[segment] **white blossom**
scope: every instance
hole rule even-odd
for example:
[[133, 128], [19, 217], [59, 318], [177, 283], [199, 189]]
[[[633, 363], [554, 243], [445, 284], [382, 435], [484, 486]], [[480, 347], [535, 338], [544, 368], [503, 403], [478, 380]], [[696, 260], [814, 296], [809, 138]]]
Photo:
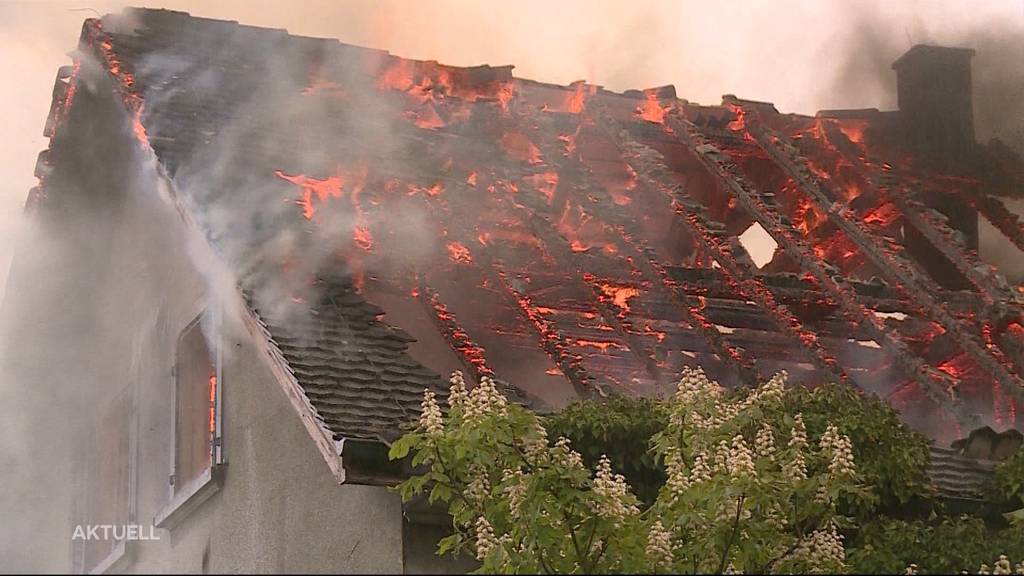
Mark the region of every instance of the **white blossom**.
[[906, 568], [904, 574], [907, 575], [918, 575], [918, 565], [911, 562]]
[[528, 459], [532, 461], [540, 457], [548, 449], [548, 439], [546, 429], [542, 426], [538, 422], [534, 421], [534, 434], [526, 438], [525, 443], [525, 452]]
[[693, 467], [690, 472], [689, 479], [690, 484], [695, 484], [710, 480], [712, 476], [712, 471], [707, 462], [707, 455], [703, 452], [701, 452], [696, 455]]
[[555, 447], [559, 454], [562, 463], [569, 468], [578, 468], [584, 468], [582, 456], [577, 452], [571, 449], [569, 438], [563, 437], [559, 437], [555, 444]]
[[778, 530], [784, 530], [788, 524], [788, 520], [784, 512], [776, 504], [772, 504], [767, 510], [764, 515], [766, 523], [770, 526]]
[[806, 430], [801, 413], [797, 413], [794, 417], [794, 422], [789, 443], [789, 447], [795, 449], [802, 449], [807, 447], [807, 437]]
[[505, 485], [503, 492], [508, 499], [510, 507], [510, 512], [513, 518], [519, 517], [520, 509], [525, 496], [527, 486], [524, 480], [525, 478], [521, 469], [511, 470], [507, 469], [503, 471], [503, 482]]
[[731, 452], [728, 442], [721, 440], [718, 444], [714, 456], [714, 462], [713, 471], [716, 473], [720, 473], [729, 474], [729, 463]]
[[774, 434], [770, 426], [765, 422], [758, 431], [755, 440], [755, 450], [758, 456], [774, 460], [775, 447], [774, 438]]
[[694, 368], [684, 367], [681, 373], [681, 377], [677, 387], [676, 400], [683, 405], [692, 405], [698, 400], [708, 398], [717, 398], [721, 396], [723, 392], [722, 388], [716, 383], [709, 380], [703, 371], [701, 367]]
[[752, 454], [747, 445], [745, 440], [742, 435], [736, 435], [732, 441], [732, 445], [729, 452], [729, 459], [727, 464], [727, 468], [730, 474], [735, 477], [742, 477], [746, 476], [751, 477], [755, 475], [755, 469]]
[[834, 478], [854, 475], [855, 467], [852, 451], [852, 443], [846, 435], [840, 435], [837, 428], [830, 423], [819, 441], [822, 451], [831, 454], [831, 460], [829, 464], [829, 479]]
[[629, 488], [624, 477], [620, 474], [613, 473], [610, 460], [602, 454], [592, 485], [592, 490], [600, 499], [597, 511], [599, 515], [610, 518], [620, 518], [640, 512], [636, 505], [625, 503], [629, 495]]
[[507, 399], [498, 391], [494, 382], [490, 377], [484, 376], [476, 387], [468, 393], [468, 400], [465, 404], [467, 418], [472, 420], [493, 413], [504, 416], [507, 412]]
[[668, 478], [666, 484], [672, 497], [673, 501], [681, 497], [690, 486], [690, 481], [682, 459], [678, 452], [673, 451], [667, 458], [666, 466]]
[[449, 406], [453, 408], [463, 403], [468, 397], [463, 375], [461, 371], [454, 371], [449, 379], [450, 389], [448, 400]]
[[754, 395], [754, 402], [774, 401], [781, 400], [785, 390], [785, 384], [788, 378], [788, 373], [784, 370], [778, 373], [767, 382], [758, 388]]
[[646, 548], [646, 552], [648, 556], [656, 566], [660, 567], [669, 565], [673, 562], [671, 535], [663, 526], [660, 520], [655, 520], [650, 529]]
[[823, 570], [829, 572], [845, 566], [845, 550], [843, 546], [843, 536], [838, 533], [838, 527], [832, 522], [823, 528], [815, 531], [801, 541], [794, 552], [794, 557], [802, 559], [812, 567], [812, 572], [819, 573]]
[[479, 516], [475, 524], [476, 534], [476, 558], [482, 562], [490, 552], [500, 544], [495, 537], [493, 529], [490, 523], [483, 516]]
[[475, 464], [470, 470], [471, 477], [472, 479], [467, 486], [465, 495], [468, 500], [479, 503], [486, 501], [490, 496], [491, 488], [486, 468]]
[[807, 473], [805, 457], [802, 452], [796, 452], [790, 461], [786, 462], [783, 466], [783, 471], [784, 475], [788, 480], [796, 482], [796, 481], [807, 480]]
[[439, 434], [443, 431], [443, 417], [440, 408], [437, 403], [434, 392], [428, 389], [424, 389], [423, 398], [421, 405], [420, 426], [430, 435]]
[[993, 570], [993, 574], [1001, 574], [1005, 575], [1012, 574], [1011, 564], [1006, 555], [1000, 555], [998, 560], [996, 562]]

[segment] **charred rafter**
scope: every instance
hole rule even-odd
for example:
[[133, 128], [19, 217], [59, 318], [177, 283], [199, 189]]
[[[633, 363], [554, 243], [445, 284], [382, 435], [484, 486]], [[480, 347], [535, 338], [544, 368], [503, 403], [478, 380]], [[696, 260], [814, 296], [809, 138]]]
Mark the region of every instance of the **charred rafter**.
[[[457, 241], [466, 248], [474, 265], [489, 282], [500, 288], [500, 292], [514, 309], [519, 311], [538, 333], [541, 346], [582, 397], [592, 395], [595, 391], [592, 385], [594, 379], [588, 375], [582, 365], [582, 358], [570, 351], [571, 344], [536, 309], [529, 297], [516, 288], [503, 270], [490, 256], [486, 248], [478, 249], [471, 248], [476, 245], [476, 233], [466, 224], [473, 221], [465, 212], [465, 203], [449, 203], [429, 197], [425, 200], [429, 209], [441, 221], [450, 222], [449, 237]], [[447, 179], [449, 187], [465, 192], [465, 183]]]
[[[688, 324], [699, 332], [711, 351], [721, 359], [730, 358], [741, 381], [748, 385], [756, 384], [757, 376], [753, 360], [745, 352], [729, 343], [726, 338], [703, 313], [704, 305], [702, 298], [687, 294], [670, 278], [664, 267], [650, 256], [652, 250], [640, 244], [639, 237], [630, 234], [623, 229], [623, 220], [612, 209], [606, 209], [597, 214], [602, 222], [610, 223], [618, 234], [613, 240], [618, 253], [627, 254], [630, 262], [635, 266], [652, 289], [659, 285], [663, 286], [674, 299], [683, 305], [681, 310]], [[577, 161], [570, 160], [571, 166], [553, 161], [560, 155], [552, 146], [540, 140], [535, 141], [549, 166], [557, 171], [564, 178], [585, 175], [585, 168]], [[550, 207], [535, 189], [525, 186], [534, 193], [528, 201], [537, 213], [549, 212], [548, 217], [543, 217], [550, 228], [549, 232], [557, 233], [550, 220]], [[606, 204], [611, 202], [603, 188], [588, 181], [574, 188], [596, 193]], [[561, 237], [561, 242], [553, 240], [549, 243], [560, 245], [559, 249], [566, 262], [573, 256], [567, 240]], [[655, 367], [655, 374], [660, 373], [652, 351], [644, 349], [645, 365]], [[619, 328], [633, 341], [632, 332], [616, 320]], [[590, 283], [598, 301], [604, 301], [599, 288]], [[590, 208], [579, 206], [586, 213], [598, 208], [594, 203]], [[528, 116], [533, 122], [538, 119]]]
[[823, 348], [815, 334], [803, 329], [802, 324], [787, 308], [778, 303], [771, 290], [752, 271], [744, 269], [731, 253], [731, 248], [723, 245], [709, 229], [709, 224], [696, 208], [695, 203], [681, 191], [667, 192], [660, 180], [650, 176], [665, 168], [649, 154], [640, 153], [636, 148], [643, 145], [623, 138], [623, 134], [611, 127], [611, 122], [602, 115], [599, 108], [591, 107], [588, 112], [604, 129], [606, 134], [624, 154], [627, 161], [649, 189], [661, 191], [667, 196], [679, 217], [702, 247], [722, 268], [723, 278], [738, 298], [755, 302], [772, 320], [779, 331], [787, 335], [806, 350], [812, 363], [826, 375], [846, 382], [847, 378], [833, 356]]
[[[931, 295], [940, 290], [925, 272], [921, 271], [907, 259], [898, 254], [893, 248], [881, 245], [868, 228], [847, 216], [848, 208], [826, 192], [826, 186], [815, 177], [795, 147], [785, 141], [781, 135], [771, 133], [751, 120], [751, 113], [747, 111], [744, 124], [748, 132], [770, 157], [799, 187], [808, 198], [849, 238], [854, 241], [860, 250], [887, 276], [946, 330], [963, 350], [983, 369], [999, 381], [1012, 385], [1017, 393], [1024, 399], [1024, 383], [1007, 368], [1008, 361], [997, 347], [983, 347], [944, 306]], [[669, 124], [676, 133], [693, 128], [670, 116]]]
[[[624, 340], [640, 364], [644, 366], [656, 382], [662, 381], [661, 369], [657, 365], [653, 351], [635, 335], [628, 323], [628, 318], [621, 318], [619, 311], [608, 304], [599, 286], [586, 277], [582, 281], [585, 291], [593, 296], [591, 302], [606, 324], [612, 327], [617, 335]], [[544, 214], [544, 206], [534, 202], [529, 206], [509, 201], [509, 204], [523, 222], [528, 224], [550, 256], [563, 266], [569, 266], [574, 259], [569, 240], [560, 235], [551, 219], [552, 214]]]
[[941, 405], [952, 408], [952, 412], [963, 418], [958, 408], [959, 400], [954, 383], [949, 376], [929, 365], [910, 351], [907, 345], [891, 333], [858, 299], [856, 292], [841, 278], [833, 278], [823, 263], [791, 224], [785, 224], [777, 213], [765, 203], [762, 197], [720, 150], [706, 140], [692, 123], [678, 116], [674, 110], [667, 119], [674, 136], [691, 151], [693, 155], [724, 190], [733, 195], [744, 208], [804, 270], [810, 273], [833, 298], [852, 322], [862, 328], [888, 352], [899, 368], [920, 384], [922, 390]]
[[493, 377], [494, 373], [492, 369], [488, 367], [484, 348], [473, 341], [465, 330], [460, 325], [454, 313], [449, 310], [442, 300], [439, 294], [424, 282], [420, 281], [417, 286], [416, 293], [421, 302], [432, 310], [432, 314], [450, 348], [457, 352], [462, 360], [463, 364], [478, 381], [484, 376]]
[[[979, 211], [984, 217], [1020, 250], [1024, 251], [1024, 221], [1016, 214], [1007, 209], [1003, 201], [989, 194], [976, 193], [967, 195], [967, 199], [975, 209]], [[1022, 298], [1019, 294], [1016, 298]]]
[[[993, 267], [980, 261], [976, 252], [967, 248], [946, 222], [928, 208], [913, 188], [903, 185], [891, 165], [863, 161], [859, 156], [847, 153], [843, 147], [835, 147], [838, 154], [854, 168], [872, 196], [891, 200], [909, 222], [969, 280], [977, 287], [989, 307], [1010, 297], [1008, 289], [997, 284]], [[759, 145], [774, 159], [778, 156], [799, 159], [794, 147], [784, 136], [761, 124], [756, 114], [747, 110], [745, 127]], [[807, 185], [818, 187], [823, 195], [835, 201], [836, 196], [827, 183], [811, 175]], [[921, 268], [919, 278], [929, 289], [936, 290], [938, 286], [926, 284], [929, 280], [925, 271]], [[827, 138], [835, 137], [834, 131], [826, 127]]]

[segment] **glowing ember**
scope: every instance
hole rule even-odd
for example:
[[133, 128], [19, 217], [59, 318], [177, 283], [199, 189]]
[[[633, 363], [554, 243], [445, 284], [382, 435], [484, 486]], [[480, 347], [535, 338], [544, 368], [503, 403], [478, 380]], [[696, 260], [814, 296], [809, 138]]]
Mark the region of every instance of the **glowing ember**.
[[212, 441], [216, 436], [216, 403], [217, 377], [215, 373], [214, 373], [209, 376], [209, 430], [211, 442], [210, 447], [210, 456], [213, 457], [213, 446]]
[[585, 108], [587, 99], [596, 93], [597, 87], [593, 85], [589, 85], [582, 81], [578, 81], [571, 84], [572, 91], [567, 93], [564, 101], [556, 109], [556, 111], [572, 113], [573, 114], [579, 114], [583, 112]]
[[629, 300], [634, 297], [640, 294], [640, 290], [634, 287], [628, 286], [620, 286], [601, 282], [598, 286], [603, 294], [611, 298], [612, 302], [619, 308], [625, 310], [629, 310]]
[[665, 112], [665, 108], [662, 107], [657, 97], [657, 91], [653, 89], [644, 90], [644, 99], [642, 104], [638, 105], [635, 112], [639, 117], [646, 121], [660, 124], [664, 124]]
[[369, 230], [362, 226], [355, 226], [353, 229], [353, 240], [357, 246], [363, 250], [368, 251], [373, 247], [373, 238]]
[[454, 262], [464, 264], [470, 264], [473, 262], [471, 254], [467, 247], [456, 241], [448, 242], [447, 249], [450, 259]]
[[580, 346], [591, 347], [599, 349], [602, 353], [606, 353], [611, 349], [617, 349], [624, 350], [629, 349], [620, 343], [608, 341], [599, 341], [583, 339], [576, 339], [575, 343]]
[[416, 194], [423, 194], [430, 197], [436, 197], [440, 195], [443, 190], [443, 184], [439, 182], [428, 187], [410, 186], [409, 191], [406, 195], [412, 196]]
[[312, 201], [314, 196], [323, 203], [328, 197], [340, 198], [342, 191], [342, 182], [340, 176], [332, 176], [325, 179], [316, 179], [303, 174], [289, 175], [280, 170], [276, 170], [275, 175], [280, 178], [298, 186], [302, 189], [302, 196], [300, 200], [296, 201], [303, 209], [304, 218], [311, 219], [317, 210]]

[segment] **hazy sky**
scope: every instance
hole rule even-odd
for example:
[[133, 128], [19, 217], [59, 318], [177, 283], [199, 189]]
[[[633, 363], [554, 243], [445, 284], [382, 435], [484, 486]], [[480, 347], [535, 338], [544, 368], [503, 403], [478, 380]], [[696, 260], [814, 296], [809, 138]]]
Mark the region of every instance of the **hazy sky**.
[[[482, 1], [431, 0], [381, 1], [318, 0], [269, 2], [237, 0], [166, 0], [133, 4], [187, 11], [196, 16], [235, 20], [247, 24], [288, 29], [293, 34], [337, 38], [344, 42], [388, 50], [397, 55], [458, 65], [514, 64], [516, 76], [565, 84], [580, 78], [616, 90], [674, 84], [681, 98], [715, 104], [724, 93], [774, 102], [781, 111], [812, 113], [826, 107], [894, 107], [894, 81], [888, 64], [916, 42], [978, 47], [977, 67], [984, 64], [986, 37], [1013, 38], [1010, 66], [1022, 69], [1024, 46], [1024, 0], [924, 0], [620, 1], [581, 0], [554, 2], [546, 0]], [[0, 94], [0, 113], [4, 132], [0, 145], [0, 298], [3, 291], [12, 240], [28, 189], [34, 185], [33, 168], [37, 153], [48, 145], [42, 133], [57, 67], [70, 62], [65, 53], [75, 48], [83, 18], [119, 10], [125, 3], [94, 0], [64, 1], [0, 1], [0, 77], [6, 82]], [[1006, 96], [1019, 103], [1021, 94]]]

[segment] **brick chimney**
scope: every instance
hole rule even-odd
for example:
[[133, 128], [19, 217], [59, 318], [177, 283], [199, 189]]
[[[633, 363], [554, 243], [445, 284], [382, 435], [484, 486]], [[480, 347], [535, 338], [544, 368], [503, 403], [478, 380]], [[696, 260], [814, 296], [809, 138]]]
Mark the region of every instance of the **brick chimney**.
[[898, 104], [902, 119], [905, 141], [925, 162], [946, 164], [951, 163], [961, 164], [975, 146], [972, 100], [971, 60], [975, 53], [972, 49], [916, 45], [891, 65], [897, 74]]
[[[898, 101], [902, 138], [907, 150], [913, 154], [915, 163], [925, 168], [938, 169], [944, 172], [959, 172], [969, 166], [976, 146], [973, 122], [971, 60], [975, 53], [972, 49], [916, 45], [892, 64], [897, 76]], [[907, 226], [904, 232], [905, 243], [908, 251], [940, 285], [950, 289], [963, 289], [971, 286], [967, 279], [913, 227]], [[964, 234], [968, 248], [976, 249], [978, 245], [978, 214], [959, 198], [933, 194], [922, 198], [930, 207], [948, 216], [950, 226]]]

